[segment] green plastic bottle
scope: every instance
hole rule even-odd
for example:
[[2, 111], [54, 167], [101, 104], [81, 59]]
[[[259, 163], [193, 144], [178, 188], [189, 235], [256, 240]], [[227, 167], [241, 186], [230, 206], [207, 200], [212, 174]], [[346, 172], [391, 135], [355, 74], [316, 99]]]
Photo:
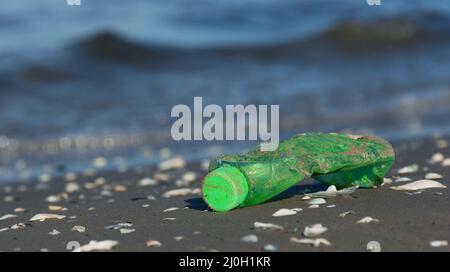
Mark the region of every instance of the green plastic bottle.
[[300, 134], [279, 143], [278, 150], [264, 152], [257, 149], [243, 155], [224, 155], [212, 160], [210, 164], [209, 173], [203, 180], [202, 189], [203, 198], [210, 208], [216, 211], [228, 211], [238, 207], [244, 207], [260, 204], [270, 199], [306, 178], [311, 177], [321, 182], [341, 188], [358, 185], [363, 188], [372, 188], [381, 183], [384, 177], [395, 161], [395, 155], [392, 147], [386, 140], [373, 136], [359, 136], [344, 134], [327, 134], [312, 133], [308, 134]]

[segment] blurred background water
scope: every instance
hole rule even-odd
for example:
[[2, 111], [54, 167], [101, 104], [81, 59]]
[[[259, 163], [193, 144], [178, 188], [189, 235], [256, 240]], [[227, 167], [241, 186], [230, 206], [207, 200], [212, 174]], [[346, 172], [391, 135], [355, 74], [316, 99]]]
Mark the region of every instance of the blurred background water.
[[372, 133], [395, 140], [450, 133], [450, 3], [445, 0], [382, 0], [380, 6], [369, 6], [365, 0], [150, 0], [81, 0], [81, 6], [68, 6], [65, 0], [2, 0], [0, 13], [0, 181], [32, 179], [50, 166], [64, 166], [64, 171], [80, 171], [90, 164], [93, 157], [104, 156], [125, 162], [130, 167], [151, 164], [161, 159], [159, 148], [169, 146], [173, 153], [185, 155], [189, 160], [197, 160], [224, 152], [237, 152], [258, 144], [254, 142], [174, 142], [170, 136], [170, 109], [177, 104], [192, 105], [194, 96], [202, 96], [204, 104], [280, 104], [280, 122], [282, 137], [306, 131]]

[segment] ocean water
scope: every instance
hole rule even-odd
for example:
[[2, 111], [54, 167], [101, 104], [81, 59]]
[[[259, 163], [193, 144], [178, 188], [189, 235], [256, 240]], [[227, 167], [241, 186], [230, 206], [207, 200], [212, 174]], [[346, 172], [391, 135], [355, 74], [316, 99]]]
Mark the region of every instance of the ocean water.
[[450, 131], [450, 23], [450, 4], [440, 0], [382, 0], [380, 6], [369, 6], [365, 0], [330, 1], [326, 0], [134, 0], [125, 2], [117, 0], [81, 0], [81, 6], [70, 6], [63, 0], [6, 0], [1, 3], [0, 14], [0, 181], [30, 180], [50, 168], [79, 172], [89, 166], [94, 157], [107, 156], [110, 167], [115, 167], [114, 161], [126, 161], [127, 167], [145, 167], [160, 160], [159, 149], [165, 147], [192, 160], [198, 160], [224, 152], [241, 152], [257, 142], [174, 142], [170, 135], [170, 109], [177, 104], [192, 105], [194, 96], [202, 96], [204, 104], [280, 104], [280, 129], [283, 137], [306, 131], [373, 133], [394, 141], [437, 134], [447, 135]]

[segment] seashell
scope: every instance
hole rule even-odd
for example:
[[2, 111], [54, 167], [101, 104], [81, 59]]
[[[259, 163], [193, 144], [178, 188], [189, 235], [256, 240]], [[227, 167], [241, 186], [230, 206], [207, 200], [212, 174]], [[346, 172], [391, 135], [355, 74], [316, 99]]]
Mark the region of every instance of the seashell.
[[446, 167], [450, 166], [450, 158], [447, 158], [443, 160], [441, 165], [444, 167]]
[[433, 154], [433, 155], [429, 161], [429, 163], [433, 164], [441, 162], [445, 159], [444, 155], [441, 153], [437, 153]]
[[177, 210], [180, 208], [175, 207], [171, 207], [173, 208], [169, 208], [162, 211], [164, 212], [168, 212]]
[[86, 231], [86, 228], [84, 226], [76, 225], [72, 227], [71, 231], [74, 231], [82, 233]]
[[77, 248], [72, 252], [82, 252], [101, 251], [105, 251], [110, 250], [115, 247], [118, 243], [117, 241], [111, 240], [107, 240], [96, 242], [98, 241], [92, 240], [87, 244]]
[[42, 222], [48, 219], [58, 219], [58, 220], [62, 219], [66, 217], [65, 215], [51, 214], [41, 213], [33, 216], [29, 221], [38, 221]]
[[353, 211], [347, 211], [342, 213], [341, 214], [340, 212], [339, 217], [344, 217], [350, 214], [355, 214], [355, 212]]
[[420, 190], [432, 188], [446, 188], [446, 186], [439, 182], [432, 180], [422, 179], [424, 180], [420, 180], [410, 183], [399, 186], [395, 186], [391, 187], [390, 188], [394, 190]]
[[284, 216], [293, 215], [297, 214], [297, 211], [293, 209], [287, 209], [283, 208], [279, 210], [272, 214], [272, 216], [277, 217]]
[[284, 228], [282, 226], [271, 223], [254, 222], [254, 228], [259, 229], [277, 230], [283, 230]]
[[166, 171], [176, 169], [181, 169], [185, 167], [186, 165], [186, 161], [183, 157], [179, 156], [177, 156], [173, 158], [162, 162], [158, 165], [158, 169], [161, 171]]
[[295, 237], [291, 237], [290, 240], [291, 242], [303, 244], [309, 244], [315, 246], [313, 247], [318, 247], [322, 245], [329, 246], [331, 246], [331, 243], [327, 240], [323, 238], [314, 238], [316, 239], [309, 238], [305, 238], [299, 239]]
[[357, 223], [368, 223], [375, 222], [379, 222], [379, 220], [368, 216], [366, 217], [365, 217], [356, 222]]
[[396, 184], [398, 182], [408, 182], [412, 181], [412, 179], [407, 177], [401, 177], [395, 180]]
[[121, 234], [127, 234], [131, 233], [135, 231], [135, 229], [130, 229], [122, 228], [119, 230]]
[[80, 191], [80, 186], [75, 182], [70, 182], [65, 185], [65, 192], [70, 193], [72, 193]]
[[162, 246], [161, 242], [160, 242], [156, 240], [148, 240], [146, 243], [146, 247], [158, 247]]
[[254, 243], [258, 242], [258, 237], [256, 235], [252, 234], [248, 235], [246, 235], [241, 238], [240, 241], [243, 242], [250, 243]]
[[307, 203], [311, 205], [316, 205], [325, 204], [326, 202], [327, 201], [323, 198], [314, 198], [316, 199], [309, 200]]
[[315, 237], [320, 235], [324, 233], [329, 229], [321, 224], [313, 224], [315, 225], [307, 226], [306, 226], [303, 232], [303, 235], [306, 237]]
[[443, 177], [443, 176], [437, 173], [428, 173], [425, 175], [425, 179], [431, 180], [435, 180], [442, 179]]
[[405, 174], [414, 173], [418, 171], [419, 169], [419, 165], [417, 164], [411, 164], [413, 165], [406, 166], [402, 168], [401, 167], [398, 171], [399, 174]]
[[265, 251], [274, 251], [278, 250], [278, 248], [271, 244], [268, 244], [264, 246], [263, 249]]
[[55, 236], [53, 235], [58, 235], [62, 233], [58, 231], [59, 230], [53, 229], [52, 231], [47, 234], [51, 235]]
[[166, 198], [177, 196], [185, 196], [189, 194], [196, 194], [200, 193], [200, 190], [198, 189], [183, 188], [179, 189], [176, 189], [165, 192], [162, 196]]
[[0, 217], [0, 221], [5, 220], [10, 218], [14, 218], [18, 216], [16, 215], [11, 214], [8, 214], [4, 215]]
[[147, 186], [153, 186], [158, 184], [158, 183], [155, 179], [149, 178], [144, 178], [139, 181], [138, 186], [144, 187]]
[[448, 246], [448, 241], [444, 240], [433, 240], [435, 241], [431, 241], [430, 244], [431, 247], [441, 247]]

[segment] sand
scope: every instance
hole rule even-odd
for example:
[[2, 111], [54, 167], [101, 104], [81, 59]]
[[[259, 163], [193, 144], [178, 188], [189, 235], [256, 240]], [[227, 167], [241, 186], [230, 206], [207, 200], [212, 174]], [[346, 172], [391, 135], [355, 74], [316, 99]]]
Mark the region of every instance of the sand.
[[[189, 164], [183, 169], [167, 171], [170, 180], [141, 188], [138, 184], [142, 178], [153, 176], [157, 169], [150, 167], [142, 172], [131, 171], [124, 173], [102, 173], [94, 177], [78, 177], [76, 181], [81, 190], [66, 194], [60, 202], [48, 203], [46, 197], [64, 192], [67, 181], [55, 179], [47, 183], [8, 184], [0, 186], [0, 217], [7, 214], [17, 215], [0, 221], [0, 251], [66, 251], [79, 245], [84, 245], [92, 241], [112, 240], [119, 242], [111, 250], [120, 251], [262, 251], [269, 248], [279, 251], [366, 251], [370, 250], [393, 251], [449, 251], [449, 246], [432, 247], [429, 242], [437, 240], [450, 240], [450, 199], [448, 189], [428, 189], [415, 195], [393, 190], [388, 187], [405, 183], [386, 184], [376, 189], [360, 189], [348, 196], [342, 196], [326, 199], [326, 203], [313, 208], [301, 196], [306, 191], [323, 190], [327, 187], [308, 179], [269, 202], [261, 205], [220, 213], [209, 210], [196, 189], [200, 188], [201, 178], [207, 173], [201, 169], [200, 163]], [[438, 181], [449, 187], [450, 167], [444, 167], [440, 163], [430, 164], [428, 160], [438, 151], [450, 157], [450, 148], [438, 148], [433, 139], [395, 144], [397, 160], [388, 177], [394, 179], [399, 168], [415, 163], [420, 166], [418, 172], [404, 175], [414, 181], [423, 178], [426, 173], [432, 172], [441, 174], [444, 178]], [[301, 240], [304, 227], [320, 223], [328, 230], [318, 237], [327, 239], [332, 244], [315, 247], [290, 241], [293, 236]], [[187, 171], [193, 171], [199, 174], [190, 186], [177, 187], [174, 182]], [[168, 190], [191, 187], [193, 194], [166, 198], [162, 196]], [[41, 222], [27, 221], [38, 213], [65, 215], [63, 219], [51, 219]], [[282, 226], [284, 230], [262, 230], [253, 228], [255, 222], [273, 223]], [[303, 208], [295, 214], [276, 217], [271, 215], [282, 208]], [[92, 184], [96, 177], [104, 177], [107, 183], [93, 188]], [[240, 238], [252, 234], [256, 235], [258, 241], [244, 242]], [[355, 223], [366, 216], [379, 220], [368, 223]], [[26, 223], [24, 228], [14, 229], [8, 228], [18, 223]], [[85, 226], [85, 232], [71, 230], [74, 226]], [[344, 216], [338, 216], [347, 211], [354, 211]], [[52, 207], [49, 211], [49, 204], [65, 208]], [[150, 240], [159, 241], [160, 247], [157, 242], [146, 243]], [[24, 208], [22, 213], [15, 208]], [[275, 247], [266, 247], [268, 243]]]

